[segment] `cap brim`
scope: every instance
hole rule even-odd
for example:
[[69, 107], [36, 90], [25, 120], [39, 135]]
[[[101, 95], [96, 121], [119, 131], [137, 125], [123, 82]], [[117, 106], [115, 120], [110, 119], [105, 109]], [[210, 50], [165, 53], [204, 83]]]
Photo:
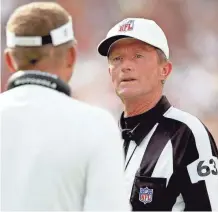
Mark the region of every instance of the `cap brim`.
[[102, 41], [98, 46], [98, 50], [99, 54], [101, 54], [103, 56], [107, 56], [108, 54], [108, 52], [112, 44], [118, 40], [123, 38], [127, 38], [131, 36], [119, 35], [115, 35], [117, 36], [113, 36]]

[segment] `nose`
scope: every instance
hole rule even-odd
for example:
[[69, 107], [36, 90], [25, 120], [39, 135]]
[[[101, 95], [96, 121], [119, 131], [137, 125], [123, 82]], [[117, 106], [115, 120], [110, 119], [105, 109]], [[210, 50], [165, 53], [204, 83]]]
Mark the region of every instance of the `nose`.
[[126, 60], [124, 61], [123, 62], [121, 68], [121, 72], [125, 72], [124, 73], [128, 72], [133, 71], [133, 66], [132, 61]]
[[128, 67], [123, 67], [122, 69], [121, 67], [121, 72], [125, 72], [124, 73], [132, 71], [132, 68]]
[[130, 58], [126, 56], [124, 58], [123, 56], [121, 63], [119, 64], [120, 68], [119, 66], [121, 72], [126, 73], [126, 72], [130, 72], [134, 70], [134, 61]]

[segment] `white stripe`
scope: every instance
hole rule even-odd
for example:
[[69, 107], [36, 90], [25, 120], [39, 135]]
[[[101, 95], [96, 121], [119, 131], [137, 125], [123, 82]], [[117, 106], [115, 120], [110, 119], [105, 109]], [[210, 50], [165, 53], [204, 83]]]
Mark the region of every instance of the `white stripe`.
[[[151, 137], [155, 131], [158, 125], [158, 122], [147, 135], [142, 142], [136, 149], [134, 154], [133, 155], [125, 172], [125, 186], [130, 197], [132, 189], [132, 188], [135, 176], [136, 173], [140, 166], [145, 150]], [[128, 151], [127, 155], [128, 157], [129, 158], [135, 146], [135, 142], [133, 141], [131, 141]], [[128, 162], [128, 159], [127, 160]]]
[[209, 138], [208, 134], [203, 125], [197, 118], [188, 113], [182, 111], [173, 107], [171, 107], [171, 109], [167, 112], [169, 113], [164, 114], [165, 117], [180, 121], [188, 126], [192, 132], [195, 138], [197, 149], [200, 157], [202, 157], [207, 158], [212, 156], [212, 152]]
[[[207, 176], [203, 177], [198, 174], [197, 168], [199, 165], [199, 161], [204, 161], [203, 165], [210, 167], [210, 170], [215, 170], [215, 167], [217, 170], [218, 163], [218, 159], [216, 158], [212, 155], [212, 151], [208, 134], [205, 128], [201, 122], [195, 117], [187, 113], [172, 107], [168, 113], [164, 115], [167, 118], [169, 118], [177, 120], [184, 123], [185, 124], [189, 127], [192, 132], [194, 136], [197, 149], [197, 150], [199, 154], [199, 159], [188, 165], [187, 168], [190, 178], [192, 183], [196, 183], [201, 180], [205, 180], [206, 187], [211, 205], [212, 209], [214, 210], [218, 210], [218, 175], [214, 175], [211, 173]], [[209, 159], [213, 159], [215, 161], [215, 165], [209, 164]]]
[[169, 181], [169, 180], [173, 173], [173, 149], [172, 144], [170, 139], [164, 148], [155, 166], [154, 170], [152, 174], [152, 177], [159, 177], [166, 178], [167, 180], [167, 186]]
[[182, 195], [180, 194], [177, 198], [175, 203], [172, 208], [172, 211], [184, 211], [185, 207], [185, 205]]

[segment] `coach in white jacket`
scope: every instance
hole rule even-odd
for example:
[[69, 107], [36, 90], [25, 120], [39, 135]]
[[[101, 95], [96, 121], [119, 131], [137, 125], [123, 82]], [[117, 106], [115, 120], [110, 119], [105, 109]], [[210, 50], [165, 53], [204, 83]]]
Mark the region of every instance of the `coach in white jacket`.
[[43, 210], [47, 211], [58, 210], [78, 211], [85, 210], [129, 210], [128, 199], [125, 193], [123, 183], [123, 151], [118, 128], [112, 117], [105, 111], [88, 106], [75, 100], [70, 97], [70, 90], [67, 84], [71, 76], [76, 57], [75, 46], [75, 41], [72, 28], [72, 22], [67, 12], [56, 3], [31, 3], [18, 8], [12, 15], [7, 24], [7, 48], [5, 52], [6, 61], [10, 70], [14, 72], [8, 83], [7, 91], [0, 95], [1, 137], [2, 156], [1, 161], [1, 210], [20, 210], [24, 211]]

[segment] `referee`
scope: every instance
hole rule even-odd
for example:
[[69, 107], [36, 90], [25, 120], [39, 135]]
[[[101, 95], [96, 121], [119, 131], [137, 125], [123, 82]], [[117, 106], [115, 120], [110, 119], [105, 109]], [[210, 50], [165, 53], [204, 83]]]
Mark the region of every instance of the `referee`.
[[87, 105], [72, 98], [70, 94], [70, 89], [67, 83], [71, 77], [76, 58], [75, 43], [72, 21], [67, 11], [55, 3], [43, 2], [39, 3], [35, 2], [17, 8], [10, 17], [7, 26], [7, 47], [5, 51], [6, 61], [9, 68], [14, 73], [8, 82], [7, 91], [0, 95], [1, 138], [1, 211], [90, 211], [121, 210], [126, 211], [130, 208], [124, 185], [123, 171], [124, 159], [121, 138], [118, 127], [111, 115], [104, 111]]
[[169, 49], [166, 37], [162, 30], [154, 21], [140, 18], [128, 18], [115, 25], [108, 33], [106, 37], [98, 46], [98, 50], [101, 55], [108, 57], [109, 69], [110, 75], [117, 94], [124, 104], [124, 110], [119, 121], [124, 141], [124, 147], [126, 159], [125, 166], [125, 171], [126, 185], [133, 211], [169, 210], [204, 211], [218, 210], [218, 152], [213, 137], [204, 125], [195, 117], [172, 106], [163, 94], [164, 83], [168, 76], [172, 70], [172, 65], [169, 59]]

